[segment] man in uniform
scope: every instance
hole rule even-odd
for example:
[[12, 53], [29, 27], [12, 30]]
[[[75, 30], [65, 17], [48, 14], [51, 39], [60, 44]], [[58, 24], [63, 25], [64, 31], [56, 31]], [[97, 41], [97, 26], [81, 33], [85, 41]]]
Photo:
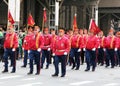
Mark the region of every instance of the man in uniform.
[[54, 67], [55, 65], [55, 73], [52, 75], [53, 77], [58, 76], [59, 72], [59, 62], [61, 62], [61, 68], [62, 72], [61, 77], [64, 77], [66, 74], [66, 61], [67, 55], [69, 51], [69, 42], [68, 38], [65, 37], [64, 33], [65, 33], [63, 28], [60, 28], [58, 34], [58, 36], [55, 42], [53, 50], [53, 56], [56, 56], [54, 57], [55, 63]]
[[106, 38], [103, 33], [103, 31], [102, 31], [98, 33], [99, 44], [98, 51], [98, 64], [101, 64], [99, 65], [103, 66], [105, 57], [105, 52], [106, 42]]
[[23, 66], [20, 67], [24, 67], [23, 68], [27, 66], [27, 62], [28, 56], [29, 45], [28, 45], [30, 41], [31, 37], [32, 35], [33, 37], [33, 27], [31, 26], [28, 27], [28, 32], [23, 41], [23, 46], [22, 46], [24, 53], [24, 55]]
[[[55, 29], [51, 29], [51, 43], [50, 47], [51, 49], [51, 53], [53, 53], [53, 50], [56, 38], [57, 38], [56, 31]], [[54, 60], [54, 57], [53, 55], [53, 59]], [[53, 61], [53, 63], [55, 62]]]
[[119, 30], [116, 34], [117, 38], [117, 43], [116, 41], [117, 45], [118, 51], [117, 49], [116, 54], [118, 62], [117, 62], [120, 68], [120, 32]]
[[73, 70], [76, 66], [76, 69], [74, 70], [79, 70], [80, 64], [80, 53], [83, 46], [83, 40], [81, 36], [79, 34], [79, 30], [77, 29], [75, 29], [73, 35], [71, 39], [71, 44], [70, 57], [73, 64], [72, 68]]
[[114, 36], [114, 30], [112, 29], [111, 28], [106, 39], [106, 67], [110, 66], [110, 60], [111, 62], [111, 68], [114, 68], [115, 64], [115, 51], [116, 51], [119, 49], [117, 48], [118, 44], [116, 40], [118, 39]]
[[5, 35], [4, 48], [4, 63], [5, 63], [4, 67], [5, 67], [3, 71], [1, 72], [3, 73], [8, 72], [8, 57], [10, 56], [11, 57], [12, 67], [13, 67], [11, 73], [15, 73], [16, 71], [16, 62], [15, 53], [16, 49], [18, 46], [18, 37], [16, 33], [14, 31], [13, 25], [11, 24], [9, 24], [7, 30], [6, 37]]
[[36, 67], [37, 71], [35, 75], [39, 75], [40, 73], [40, 67], [41, 57], [40, 59], [41, 54], [41, 50], [44, 44], [44, 39], [41, 33], [39, 33], [40, 29], [38, 26], [35, 26], [34, 29], [34, 35], [32, 36], [31, 37], [29, 44], [29, 51], [28, 55], [29, 53], [30, 65], [30, 70], [28, 74], [28, 75], [33, 74], [33, 68], [34, 70], [33, 66], [34, 68], [33, 62], [35, 59]]
[[96, 65], [96, 49], [98, 48], [99, 42], [98, 38], [97, 38], [95, 33], [94, 30], [90, 30], [89, 32], [89, 36], [87, 38], [85, 48], [86, 52], [85, 50], [86, 60], [86, 62], [87, 66], [85, 70], [85, 71], [89, 71], [90, 70], [90, 66], [92, 66], [92, 71], [95, 71]]
[[51, 40], [51, 35], [49, 34], [49, 30], [50, 29], [46, 28], [45, 27], [43, 35], [44, 39], [44, 45], [42, 49], [43, 49], [42, 52], [42, 61], [41, 68], [43, 68], [43, 65], [45, 61], [45, 57], [46, 59], [47, 64], [46, 65], [46, 69], [50, 68], [49, 67], [50, 61], [50, 54], [51, 48], [50, 50]]

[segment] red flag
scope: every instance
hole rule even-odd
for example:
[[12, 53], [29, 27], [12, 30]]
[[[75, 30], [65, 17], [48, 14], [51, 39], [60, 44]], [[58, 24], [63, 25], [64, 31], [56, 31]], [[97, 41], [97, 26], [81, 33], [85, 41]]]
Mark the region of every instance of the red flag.
[[12, 24], [16, 23], [15, 22], [9, 10], [8, 13], [8, 21]]
[[89, 25], [89, 30], [95, 34], [97, 34], [101, 31], [97, 25], [96, 24], [94, 20], [92, 19], [91, 18], [90, 27]]
[[33, 26], [35, 23], [33, 18], [31, 14], [29, 14], [28, 19], [28, 24], [29, 26]]
[[44, 7], [43, 18], [44, 23], [47, 22], [47, 16], [46, 9]]
[[78, 15], [75, 14], [73, 22], [73, 30], [78, 29], [77, 25], [77, 21], [76, 16]]

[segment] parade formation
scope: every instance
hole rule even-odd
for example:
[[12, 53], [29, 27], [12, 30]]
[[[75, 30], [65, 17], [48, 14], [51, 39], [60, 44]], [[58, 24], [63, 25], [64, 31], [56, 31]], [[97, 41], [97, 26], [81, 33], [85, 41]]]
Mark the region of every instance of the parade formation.
[[[96, 24], [93, 17], [92, 17], [89, 26], [89, 28], [78, 28], [77, 24], [76, 13], [75, 14], [73, 21], [73, 27], [68, 29], [62, 27], [54, 28], [45, 27], [45, 24], [47, 20], [46, 10], [44, 7], [43, 14], [43, 24], [41, 27], [35, 24], [34, 20], [32, 17], [31, 13], [29, 13], [27, 23], [24, 27], [20, 28], [17, 32], [15, 29], [15, 22], [9, 10], [8, 11], [8, 18], [6, 30], [5, 32], [1, 32], [4, 30], [0, 27], [0, 59], [4, 64], [4, 68], [1, 73], [5, 73], [9, 72], [9, 64], [12, 69], [10, 73], [15, 73], [20, 70], [17, 70], [17, 61], [15, 60], [22, 60], [21, 68], [27, 69], [25, 68], [29, 65], [29, 71], [25, 71], [27, 75], [32, 75], [35, 70], [35, 75], [39, 75], [43, 73], [40, 72], [45, 68], [46, 69], [50, 69], [51, 63], [54, 67], [54, 69], [51, 75], [53, 77], [58, 77], [60, 73], [60, 77], [65, 77], [67, 73], [66, 67], [71, 66], [71, 70], [73, 70], [77, 71], [81, 70], [81, 66], [85, 65], [84, 72], [88, 72], [90, 71], [95, 72], [97, 67], [98, 69], [99, 67], [98, 65], [102, 66], [106, 68], [111, 67], [112, 69], [116, 67], [120, 67], [120, 31], [115, 31], [115, 29], [114, 28], [110, 28], [107, 34], [104, 34], [104, 33]], [[61, 65], [61, 73], [59, 70]]]
[[[110, 29], [107, 36], [104, 35], [103, 31], [99, 30], [101, 31], [96, 32], [96, 30], [92, 29], [94, 27], [90, 27], [92, 28], [88, 30], [86, 29], [77, 29], [79, 28], [74, 29], [70, 29], [66, 32], [64, 28], [59, 28], [57, 35], [55, 29], [51, 29], [51, 32], [48, 28], [44, 27], [43, 32], [39, 31], [41, 30], [39, 26], [28, 26], [26, 35], [23, 38], [22, 47], [22, 51], [23, 53], [21, 58], [23, 58], [23, 66], [21, 63], [21, 68], [26, 68], [28, 64], [30, 69], [27, 74], [29, 75], [33, 74], [34, 69], [34, 65], [36, 65], [36, 71], [35, 75], [39, 75], [41, 70], [45, 67], [47, 70], [49, 68], [50, 64], [53, 64], [55, 68], [55, 73], [53, 69], [53, 72], [52, 77], [57, 77], [59, 74], [59, 63], [61, 63], [61, 77], [65, 77], [66, 73], [67, 73], [66, 68], [67, 66], [71, 66], [71, 70], [75, 69], [76, 70], [81, 70], [79, 66], [82, 66], [85, 62], [86, 64], [85, 72], [92, 70], [94, 72], [96, 69], [97, 65], [100, 65], [106, 67], [106, 68], [110, 66], [112, 68], [117, 67], [115, 66], [120, 66], [120, 43], [119, 45], [120, 39], [119, 41], [120, 30], [115, 33], [114, 29]], [[18, 41], [20, 37], [19, 34], [14, 31], [14, 28], [12, 24], [8, 24], [7, 31], [5, 36], [3, 45], [4, 51], [3, 57], [1, 57], [1, 59], [4, 63], [4, 68], [2, 72], [3, 73], [5, 73], [9, 71], [8, 64], [8, 60], [10, 60], [10, 66], [13, 67], [11, 73], [15, 73], [17, 68], [16, 67], [17, 63], [16, 62], [17, 58], [17, 53], [19, 53], [16, 49], [20, 47], [19, 45], [19, 41]]]

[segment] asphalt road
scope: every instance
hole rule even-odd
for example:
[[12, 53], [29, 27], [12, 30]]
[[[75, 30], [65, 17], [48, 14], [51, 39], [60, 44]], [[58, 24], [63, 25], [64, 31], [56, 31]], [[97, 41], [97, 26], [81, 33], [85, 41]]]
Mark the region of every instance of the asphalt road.
[[39, 75], [35, 75], [35, 70], [33, 75], [27, 75], [27, 74], [29, 71], [29, 66], [26, 67], [28, 68], [21, 68], [22, 62], [22, 60], [18, 61], [17, 62], [17, 69], [16, 73], [12, 74], [10, 72], [11, 72], [11, 68], [9, 66], [9, 71], [8, 73], [2, 74], [1, 72], [3, 69], [3, 63], [0, 62], [0, 86], [120, 86], [120, 67], [115, 67], [114, 69], [108, 68], [103, 67], [105, 66], [97, 66], [97, 68], [95, 72], [89, 71], [91, 72], [84, 72], [86, 64], [82, 65], [80, 69], [81, 70], [71, 70], [71, 67], [67, 66], [67, 73], [66, 77], [62, 78], [61, 78], [59, 74], [59, 77], [51, 77], [51, 76], [54, 72], [54, 66], [52, 65], [51, 64], [49, 69], [45, 69], [45, 68], [41, 70], [41, 74]]

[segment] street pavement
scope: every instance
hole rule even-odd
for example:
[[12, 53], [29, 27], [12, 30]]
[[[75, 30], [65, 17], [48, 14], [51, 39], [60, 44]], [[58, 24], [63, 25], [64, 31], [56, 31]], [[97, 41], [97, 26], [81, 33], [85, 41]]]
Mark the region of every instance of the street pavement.
[[[43, 68], [40, 75], [35, 75], [35, 70], [37, 69], [34, 69], [34, 74], [32, 75], [27, 75], [27, 74], [29, 71], [29, 66], [26, 67], [28, 68], [21, 68], [22, 62], [22, 60], [18, 60], [20, 61], [17, 61], [17, 68], [16, 73], [12, 74], [10, 72], [11, 72], [11, 68], [9, 66], [9, 71], [8, 73], [2, 74], [1, 72], [3, 69], [3, 65], [4, 65], [1, 61], [0, 64], [0, 86], [120, 86], [120, 67], [115, 67], [114, 69], [108, 68], [103, 67], [105, 66], [97, 66], [97, 68], [95, 72], [90, 71], [88, 72], [83, 71], [85, 70], [86, 64], [82, 65], [81, 64], [80, 70], [71, 70], [71, 67], [67, 66], [67, 72], [66, 77], [62, 78], [59, 74], [59, 77], [51, 77], [52, 74], [54, 74], [54, 66], [51, 64], [49, 68], [50, 69], [47, 69]], [[60, 73], [61, 75], [61, 70]]]

